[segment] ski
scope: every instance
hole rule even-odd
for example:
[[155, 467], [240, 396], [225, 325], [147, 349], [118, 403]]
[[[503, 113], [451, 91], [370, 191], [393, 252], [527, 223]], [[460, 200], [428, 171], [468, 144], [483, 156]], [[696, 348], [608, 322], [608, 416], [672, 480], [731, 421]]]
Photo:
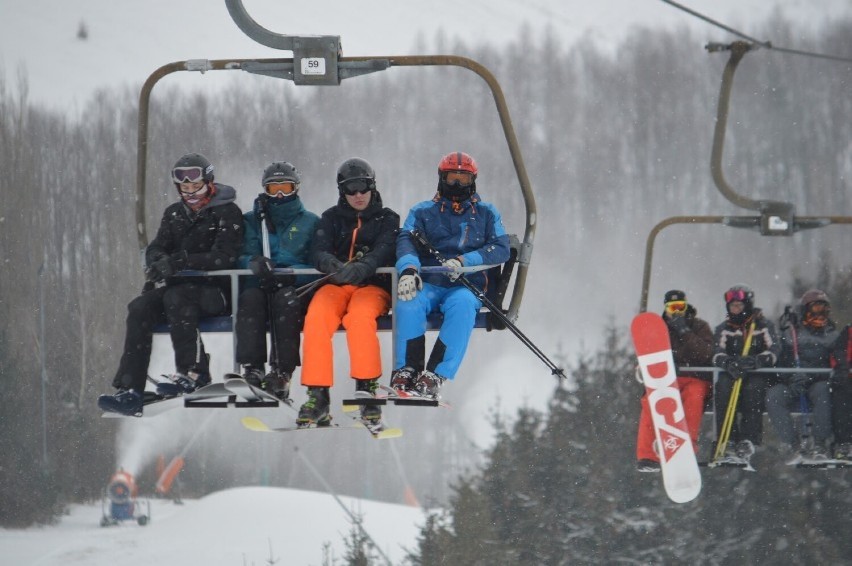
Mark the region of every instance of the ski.
[[660, 449], [660, 462], [664, 488], [669, 498], [676, 503], [690, 502], [699, 495], [702, 485], [701, 474], [687, 427], [680, 393], [674, 385], [677, 377], [667, 327], [664, 320], [657, 314], [646, 312], [635, 316], [631, 324], [631, 332], [643, 381], [647, 392], [657, 444]]
[[[226, 397], [234, 395], [220, 383], [213, 383], [188, 394], [171, 397], [165, 397], [154, 392], [148, 391], [143, 392], [143, 407], [142, 412], [135, 415], [126, 415], [115, 411], [112, 395], [101, 395], [98, 399], [98, 405], [104, 412], [102, 418], [125, 418], [130, 416], [144, 418], [157, 416], [163, 413], [182, 406], [192, 406], [223, 407], [227, 406], [227, 401], [210, 401], [217, 397]], [[196, 405], [190, 404], [196, 402], [205, 404]]]
[[402, 429], [398, 428], [389, 428], [380, 420], [376, 422], [369, 422], [361, 418], [360, 405], [343, 404], [343, 412], [359, 425], [370, 433], [373, 438], [378, 439], [384, 439], [397, 438], [403, 435]]
[[329, 423], [328, 425], [318, 426], [314, 424], [303, 426], [298, 426], [272, 427], [260, 419], [252, 416], [246, 416], [241, 419], [242, 426], [247, 429], [256, 432], [278, 433], [302, 431], [345, 430], [368, 430], [373, 438], [378, 439], [385, 439], [396, 438], [402, 436], [402, 430], [397, 428], [382, 428], [378, 430], [372, 430], [361, 421], [359, 416], [355, 416], [351, 424], [342, 425]]
[[720, 459], [721, 460], [702, 462], [698, 463], [700, 467], [715, 468], [733, 468], [751, 472], [756, 472], [756, 469], [748, 462], [743, 461], [739, 459], [735, 460]]

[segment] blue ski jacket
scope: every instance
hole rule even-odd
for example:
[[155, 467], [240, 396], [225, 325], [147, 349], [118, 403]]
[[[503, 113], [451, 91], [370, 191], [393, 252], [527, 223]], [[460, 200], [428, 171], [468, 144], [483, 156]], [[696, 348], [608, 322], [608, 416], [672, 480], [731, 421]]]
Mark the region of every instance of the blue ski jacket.
[[[419, 271], [422, 266], [440, 265], [438, 261], [424, 250], [420, 252], [411, 234], [413, 230], [419, 231], [446, 259], [460, 258], [465, 267], [503, 263], [510, 258], [510, 246], [500, 213], [492, 204], [481, 201], [479, 195], [475, 193], [471, 198], [460, 203], [455, 203], [437, 194], [432, 200], [418, 203], [410, 211], [397, 238], [397, 257], [396, 268], [399, 273], [411, 266]], [[444, 287], [459, 286], [460, 282], [451, 282], [444, 273], [420, 275], [425, 282]], [[487, 293], [489, 281], [485, 271], [469, 274], [466, 278]]]

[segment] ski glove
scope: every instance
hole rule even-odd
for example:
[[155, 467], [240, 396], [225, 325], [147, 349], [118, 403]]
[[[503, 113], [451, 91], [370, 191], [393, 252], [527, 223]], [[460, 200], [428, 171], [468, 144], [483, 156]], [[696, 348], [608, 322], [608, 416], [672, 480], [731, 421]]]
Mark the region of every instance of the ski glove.
[[403, 271], [398, 281], [398, 296], [399, 300], [406, 301], [414, 299], [418, 291], [422, 290], [423, 286], [422, 280], [416, 269], [408, 267]]
[[687, 333], [690, 329], [687, 323], [687, 320], [685, 316], [673, 316], [667, 320], [668, 327], [678, 336], [682, 336]]
[[338, 271], [342, 268], [344, 264], [332, 254], [327, 254], [319, 263], [319, 270], [324, 273], [329, 274], [334, 273]]
[[812, 378], [808, 374], [800, 373], [795, 373], [790, 376], [789, 382], [789, 386], [792, 392], [796, 395], [801, 395], [806, 393], [812, 382]]
[[344, 265], [329, 279], [332, 283], [340, 285], [360, 285], [373, 275], [375, 271], [373, 267], [364, 262], [354, 261]]
[[[457, 258], [453, 258], [445, 261], [442, 265], [447, 268], [453, 269], [457, 269], [463, 267], [462, 261]], [[462, 274], [457, 272], [451, 272], [446, 274], [451, 282], [455, 282]]]

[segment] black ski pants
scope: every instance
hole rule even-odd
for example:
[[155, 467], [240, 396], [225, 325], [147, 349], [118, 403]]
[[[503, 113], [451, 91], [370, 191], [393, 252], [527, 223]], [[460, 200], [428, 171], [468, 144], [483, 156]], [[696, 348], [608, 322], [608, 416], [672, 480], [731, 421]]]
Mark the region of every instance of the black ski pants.
[[272, 365], [280, 371], [291, 373], [300, 365], [300, 334], [304, 325], [307, 300], [293, 295], [294, 287], [284, 287], [270, 294], [259, 288], [253, 287], [244, 290], [240, 295], [236, 326], [237, 338], [236, 359], [239, 364], [244, 365], [262, 366], [267, 360], [267, 348], [266, 335], [268, 321], [272, 332], [272, 349], [269, 359]]
[[[762, 415], [765, 404], [765, 397], [769, 381], [758, 373], [744, 376], [736, 408], [736, 412], [729, 440], [735, 442], [742, 440], [749, 440], [755, 445], [762, 444], [763, 428], [763, 420]], [[717, 439], [721, 430], [731, 397], [734, 379], [728, 372], [721, 372], [714, 387], [714, 408], [715, 412]]]
[[831, 386], [833, 429], [836, 444], [848, 444], [852, 443], [852, 378], [844, 376], [839, 378], [833, 378]]
[[199, 318], [220, 315], [226, 311], [227, 303], [220, 287], [190, 283], [179, 283], [149, 290], [129, 302], [124, 349], [113, 384], [116, 388], [127, 389], [131, 388], [140, 392], [144, 390], [151, 353], [153, 330], [155, 325], [165, 322], [169, 324], [177, 372], [185, 374], [191, 369], [204, 373], [209, 372], [208, 362], [198, 328]]

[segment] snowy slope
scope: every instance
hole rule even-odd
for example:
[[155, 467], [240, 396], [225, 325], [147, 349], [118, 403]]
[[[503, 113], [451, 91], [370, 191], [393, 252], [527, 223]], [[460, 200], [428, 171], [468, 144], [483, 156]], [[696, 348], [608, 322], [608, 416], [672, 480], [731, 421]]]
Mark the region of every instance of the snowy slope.
[[[151, 500], [151, 522], [143, 528], [130, 521], [111, 527], [100, 528], [101, 504], [75, 505], [57, 526], [19, 530], [0, 530], [0, 563], [9, 565], [68, 566], [74, 565], [99, 566], [158, 566], [203, 564], [207, 566], [232, 566], [269, 564], [270, 555], [280, 565], [323, 565], [323, 546], [328, 542], [332, 558], [341, 559], [346, 551], [345, 542], [352, 530], [346, 514], [331, 495], [281, 488], [245, 487], [214, 493], [199, 500], [185, 500], [182, 506], [163, 500]], [[419, 526], [423, 524], [423, 512], [417, 508], [340, 497], [341, 501], [353, 514], [362, 518], [366, 531], [394, 564], [401, 564], [407, 550], [415, 549]]]

